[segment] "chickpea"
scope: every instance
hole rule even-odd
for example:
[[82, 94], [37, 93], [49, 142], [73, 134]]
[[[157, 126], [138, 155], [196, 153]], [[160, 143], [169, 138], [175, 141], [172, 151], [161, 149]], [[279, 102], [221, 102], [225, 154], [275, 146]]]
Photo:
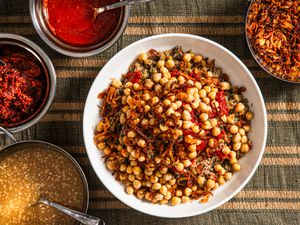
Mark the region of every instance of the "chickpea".
[[187, 104], [182, 107], [189, 112], [192, 112], [193, 109], [192, 108], [190, 105], [191, 104]]
[[164, 67], [165, 63], [165, 61], [163, 60], [159, 60], [157, 63], [157, 67], [159, 68]]
[[205, 89], [201, 89], [199, 92], [200, 98], [205, 98], [207, 94], [206, 90]]
[[236, 133], [232, 139], [233, 142], [236, 143], [241, 141], [241, 135], [238, 133]]
[[212, 129], [211, 128], [211, 123], [209, 121], [205, 121], [202, 125], [202, 128], [206, 130]]
[[214, 166], [214, 170], [217, 172], [221, 171], [223, 168], [220, 164], [218, 164]]
[[194, 100], [191, 104], [191, 106], [193, 109], [197, 109], [199, 107], [200, 103], [200, 102], [195, 100], [195, 102]]
[[116, 88], [120, 88], [122, 86], [122, 82], [121, 81], [117, 79], [113, 79], [112, 82], [112, 86]]
[[166, 181], [170, 181], [172, 178], [173, 177], [171, 173], [166, 173], [165, 175], [164, 173], [163, 179]]
[[182, 61], [189, 62], [190, 62], [192, 58], [191, 54], [190, 53], [186, 53], [184, 54], [182, 59], [184, 60]]
[[175, 65], [175, 64], [174, 60], [169, 59], [166, 63], [166, 67], [170, 69], [172, 69]]
[[232, 167], [235, 172], [239, 172], [241, 168], [240, 164], [236, 163], [232, 165]]
[[141, 61], [145, 61], [149, 58], [148, 57], [146, 53], [141, 53], [140, 55], [139, 53], [138, 59]]
[[134, 174], [137, 175], [141, 174], [142, 170], [139, 166], [134, 166], [133, 171]]
[[138, 83], [134, 83], [133, 85], [133, 89], [136, 91], [138, 91], [140, 89], [140, 85]]
[[213, 136], [217, 136], [220, 135], [221, 131], [220, 128], [216, 127], [215, 126], [212, 130], [212, 134]]
[[139, 146], [143, 148], [146, 146], [146, 143], [144, 139], [139, 139], [138, 144], [137, 142], [138, 146]]
[[233, 144], [233, 150], [237, 151], [240, 150], [241, 146], [241, 142], [237, 142]]
[[131, 186], [127, 186], [126, 188], [126, 192], [130, 195], [134, 193], [134, 188]]
[[201, 186], [203, 186], [205, 182], [206, 179], [202, 176], [198, 176], [197, 179], [197, 183]]
[[183, 129], [190, 129], [191, 126], [192, 128], [193, 123], [190, 121], [183, 121]]
[[226, 115], [223, 115], [220, 117], [223, 122], [226, 123], [227, 123], [227, 119]]
[[190, 202], [190, 198], [187, 196], [183, 196], [182, 199], [182, 203], [185, 203]]
[[204, 103], [202, 101], [199, 105], [199, 109], [203, 112], [208, 112], [209, 110], [208, 106]]
[[203, 89], [207, 92], [205, 93], [210, 93], [211, 91], [211, 87], [209, 86], [204, 86]]
[[163, 200], [164, 196], [161, 194], [156, 194], [155, 196], [154, 194], [154, 198], [156, 201], [160, 201]]
[[184, 166], [183, 163], [177, 163], [175, 166], [176, 170], [180, 172], [184, 170]]
[[152, 88], [154, 84], [152, 80], [150, 79], [146, 79], [145, 82], [144, 86], [146, 87], [144, 88], [151, 89]]
[[227, 181], [231, 179], [232, 177], [232, 173], [230, 172], [226, 172], [224, 175], [225, 180]]
[[189, 167], [192, 163], [189, 159], [187, 159], [183, 161], [183, 163], [185, 168]]
[[178, 101], [180, 100], [176, 101], [175, 103], [177, 106], [177, 108], [180, 108], [182, 105], [182, 101]]
[[151, 108], [149, 105], [145, 105], [144, 108], [144, 112], [148, 112]]
[[204, 113], [200, 114], [199, 119], [202, 121], [200, 122], [204, 122], [208, 120], [209, 118], [208, 114], [207, 113]]
[[162, 74], [166, 74], [170, 72], [169, 71], [166, 67], [162, 67], [161, 66], [160, 71]]
[[162, 77], [160, 80], [160, 84], [163, 86], [165, 86], [167, 84], [168, 80], [166, 77]]
[[200, 129], [198, 125], [194, 125], [192, 128], [192, 131], [195, 133], [199, 133], [200, 131]]
[[241, 143], [244, 144], [248, 142], [248, 140], [247, 135], [246, 137], [245, 135], [241, 137]]
[[240, 128], [239, 131], [238, 131], [241, 136], [245, 136], [246, 134], [245, 130], [242, 128]]
[[185, 110], [184, 110], [182, 114], [182, 116], [183, 120], [190, 121], [191, 119], [191, 115], [189, 111]]
[[208, 94], [208, 98], [211, 98], [209, 99], [214, 100], [216, 97], [216, 92], [211, 92]]
[[137, 180], [134, 180], [133, 183], [133, 187], [136, 189], [138, 189], [142, 186], [141, 181]]
[[145, 195], [144, 190], [138, 190], [136, 194], [138, 195], [136, 196], [140, 199], [143, 199]]
[[111, 152], [111, 148], [107, 147], [106, 146], [103, 150], [103, 151], [105, 155], [109, 155]]
[[160, 190], [161, 186], [161, 184], [159, 183], [154, 183], [152, 186], [152, 190]]
[[156, 97], [154, 97], [150, 100], [152, 100], [152, 105], [154, 105], [158, 103], [159, 102], [159, 98], [155, 96]]
[[202, 60], [202, 56], [198, 55], [195, 55], [193, 58], [194, 62], [197, 63], [201, 62]]
[[247, 120], [249, 121], [253, 119], [253, 113], [249, 112], [247, 112], [246, 115], [245, 115]]
[[210, 179], [208, 179], [206, 183], [206, 185], [209, 189], [213, 189], [214, 188], [216, 184], [214, 180]]
[[229, 131], [231, 132], [229, 133], [236, 134], [238, 131], [238, 127], [235, 125], [231, 125]]
[[184, 189], [184, 193], [186, 196], [190, 196], [192, 193], [192, 189], [190, 188], [186, 188]]
[[226, 181], [225, 180], [223, 176], [221, 176], [220, 178], [219, 176], [218, 183], [221, 185], [225, 184]]
[[245, 131], [245, 132], [249, 132], [250, 130], [250, 126], [248, 125], [244, 125], [243, 128]]
[[242, 103], [237, 103], [235, 107], [235, 112], [241, 112], [245, 110], [245, 105]]
[[227, 123], [232, 124], [236, 123], [235, 122], [235, 116], [233, 114], [227, 117]]
[[183, 195], [182, 190], [178, 189], [175, 191], [175, 195], [178, 197], [181, 197]]
[[202, 84], [200, 82], [196, 81], [195, 84], [194, 84], [197, 89], [200, 90], [202, 89]]
[[244, 144], [242, 144], [240, 150], [242, 153], [246, 153], [249, 152], [250, 149], [248, 144], [246, 143]]
[[170, 180], [169, 183], [170, 185], [174, 185], [176, 183], [176, 179], [174, 178]]
[[104, 149], [106, 145], [105, 142], [101, 142], [97, 145], [98, 149]]
[[228, 146], [224, 146], [222, 150], [222, 153], [226, 155], [230, 153], [230, 148]]
[[232, 158], [231, 158], [229, 162], [231, 163], [229, 164], [234, 164], [238, 162], [237, 160], [238, 159], [234, 157]]
[[191, 152], [188, 154], [188, 156], [191, 160], [192, 159], [196, 158], [197, 156], [197, 152], [195, 151]]
[[172, 197], [172, 200], [171, 201], [173, 206], [177, 205], [181, 203], [181, 198], [177, 197]]
[[230, 88], [230, 83], [228, 82], [222, 82], [220, 85], [222, 90], [229, 90]]

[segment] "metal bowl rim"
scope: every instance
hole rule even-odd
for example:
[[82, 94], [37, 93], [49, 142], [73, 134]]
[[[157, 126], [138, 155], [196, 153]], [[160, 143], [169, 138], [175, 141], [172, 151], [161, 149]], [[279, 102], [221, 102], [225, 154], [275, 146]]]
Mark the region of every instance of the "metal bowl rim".
[[252, 45], [248, 36], [247, 27], [248, 16], [250, 9], [252, 5], [255, 1], [256, 0], [250, 0], [249, 3], [250, 1], [247, 11], [245, 21], [245, 35], [247, 44], [252, 56], [255, 60], [258, 65], [266, 72], [270, 75], [282, 81], [293, 84], [300, 84], [300, 82], [287, 80], [277, 76], [271, 72], [266, 69], [268, 68], [266, 68], [258, 61], [257, 57], [258, 57], [255, 51], [252, 46]]
[[42, 40], [50, 47], [54, 50], [64, 55], [76, 58], [93, 56], [103, 52], [114, 45], [117, 41], [122, 35], [128, 23], [128, 20], [130, 12], [130, 5], [125, 6], [124, 11], [123, 20], [118, 30], [115, 34], [110, 40], [100, 47], [90, 51], [84, 52], [77, 52], [70, 50], [66, 50], [58, 46], [48, 38], [42, 30], [38, 22], [37, 15], [35, 9], [35, 5], [37, 0], [30, 0], [29, 3], [29, 7], [31, 20], [34, 27], [36, 31]]
[[[57, 81], [56, 78], [56, 74], [55, 69], [50, 59], [46, 53], [36, 44], [30, 40], [22, 36], [14, 34], [8, 33], [1, 33], [0, 36], [0, 43], [2, 38], [5, 39], [9, 39], [12, 43], [16, 42], [16, 46], [18, 46], [22, 48], [24, 48], [24, 46], [19, 46], [17, 42], [20, 42], [27, 46], [26, 50], [31, 52], [33, 51], [37, 53], [40, 58], [44, 60], [45, 65], [48, 71], [49, 78], [50, 82], [48, 99], [46, 101], [44, 105], [40, 111], [37, 115], [27, 122], [18, 126], [14, 127], [8, 128], [7, 129], [9, 132], [14, 133], [22, 131], [29, 128], [39, 122], [41, 118], [45, 115], [53, 101], [55, 96], [56, 86]], [[1, 132], [0, 130], [0, 134], [3, 134], [2, 130]]]
[[[52, 149], [62, 154], [68, 158], [75, 166], [79, 172], [83, 182], [83, 184], [85, 188], [86, 196], [85, 203], [83, 211], [85, 213], [87, 213], [89, 206], [89, 188], [88, 184], [87, 179], [83, 170], [80, 165], [75, 159], [72, 155], [62, 148], [54, 144], [48, 142], [37, 140], [26, 140], [22, 141], [19, 141], [15, 142], [3, 147], [4, 148], [0, 149], [0, 154], [9, 150], [9, 148], [13, 148], [14, 146], [19, 145], [31, 143], [34, 144], [34, 143], [46, 145], [50, 146]], [[17, 151], [21, 151], [23, 150], [19, 150]]]

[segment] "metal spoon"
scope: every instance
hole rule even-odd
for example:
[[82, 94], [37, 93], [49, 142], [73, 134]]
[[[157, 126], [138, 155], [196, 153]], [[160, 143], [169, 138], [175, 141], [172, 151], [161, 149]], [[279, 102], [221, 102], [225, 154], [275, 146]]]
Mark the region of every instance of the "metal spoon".
[[73, 210], [60, 205], [56, 203], [50, 201], [42, 197], [38, 202], [52, 207], [55, 208], [60, 211], [69, 216], [86, 225], [105, 225], [105, 222], [102, 220], [96, 217], [88, 215], [84, 213]]
[[0, 66], [5, 66], [7, 64], [5, 62], [0, 59]]
[[109, 10], [115, 9], [121, 7], [128, 5], [129, 5], [137, 3], [149, 2], [153, 0], [124, 0], [116, 3], [113, 3], [113, 4], [98, 8], [94, 8], [94, 18], [95, 18], [100, 14]]

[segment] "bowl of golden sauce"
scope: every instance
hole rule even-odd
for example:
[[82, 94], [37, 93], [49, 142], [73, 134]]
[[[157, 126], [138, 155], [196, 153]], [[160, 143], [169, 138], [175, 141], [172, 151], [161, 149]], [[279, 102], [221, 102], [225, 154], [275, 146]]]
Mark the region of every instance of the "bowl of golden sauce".
[[20, 141], [6, 147], [0, 152], [0, 224], [11, 225], [31, 225], [35, 224], [42, 225], [56, 225], [60, 224], [69, 225], [79, 224], [75, 220], [48, 206], [38, 202], [41, 197], [47, 198], [49, 200], [78, 211], [87, 212], [89, 195], [87, 180], [82, 170], [79, 165], [72, 156], [62, 149], [49, 143], [38, 141]]

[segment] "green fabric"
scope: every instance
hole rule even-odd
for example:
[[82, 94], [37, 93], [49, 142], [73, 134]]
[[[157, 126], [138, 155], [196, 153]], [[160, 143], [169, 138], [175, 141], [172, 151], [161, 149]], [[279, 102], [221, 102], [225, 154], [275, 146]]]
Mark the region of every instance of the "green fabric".
[[[255, 63], [247, 47], [244, 35], [244, 19], [247, 7], [247, 0], [161, 0], [132, 7], [130, 21], [124, 34], [115, 45], [105, 52], [96, 56], [82, 59], [71, 59], [52, 50], [43, 42], [35, 32], [30, 21], [28, 0], [0, 0], [0, 32], [10, 32], [26, 36], [42, 47], [52, 59], [57, 72], [57, 79], [58, 83], [55, 101], [46, 116], [35, 126], [16, 135], [19, 140], [36, 139], [51, 142], [68, 150], [82, 165], [88, 179], [91, 192], [90, 207], [89, 212], [104, 219], [107, 224], [142, 225], [150, 224], [183, 225], [210, 224], [222, 224], [267, 225], [300, 224], [300, 95], [300, 86], [283, 82], [268, 75]], [[199, 216], [183, 219], [162, 219], [146, 215], [129, 208], [112, 196], [104, 187], [97, 178], [89, 165], [83, 144], [82, 133], [82, 114], [84, 102], [90, 86], [104, 63], [121, 49], [141, 38], [154, 34], [167, 32], [185, 32], [207, 37], [223, 45], [242, 59], [254, 75], [263, 93], [268, 110], [269, 126], [267, 149], [261, 164], [254, 176], [241, 193], [220, 208]], [[10, 143], [8, 139], [0, 137], [0, 146]]]

